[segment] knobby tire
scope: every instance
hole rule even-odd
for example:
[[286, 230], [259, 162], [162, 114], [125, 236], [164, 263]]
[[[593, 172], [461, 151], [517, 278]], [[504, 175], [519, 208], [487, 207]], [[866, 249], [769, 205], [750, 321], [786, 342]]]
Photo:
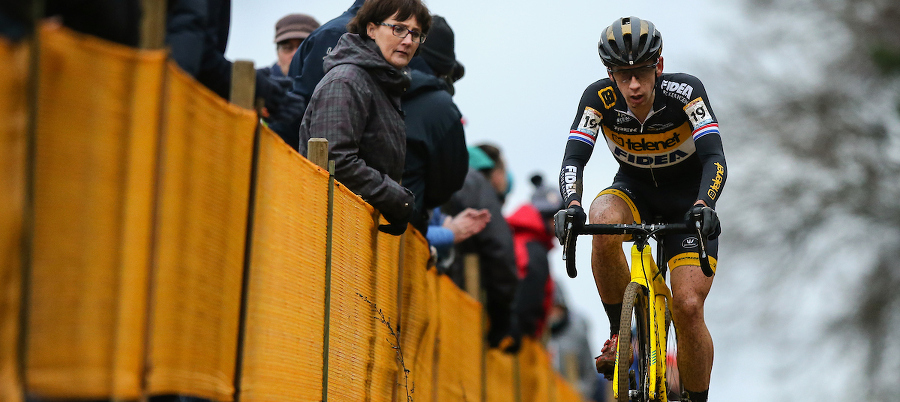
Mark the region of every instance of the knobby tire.
[[667, 399], [670, 401], [680, 401], [682, 389], [680, 379], [680, 374], [678, 370], [677, 359], [677, 340], [675, 328], [672, 323], [670, 310], [667, 305], [665, 316], [666, 334], [667, 340], [666, 347], [667, 351], [666, 362], [666, 379]]
[[[649, 364], [650, 360], [648, 347], [649, 343], [649, 323], [647, 299], [644, 288], [640, 285], [632, 282], [626, 288], [623, 301], [618, 340], [618, 353], [619, 357], [616, 368], [618, 377], [618, 402], [641, 401], [646, 401], [649, 396], [648, 388]], [[638, 362], [635, 376], [639, 398], [630, 400], [629, 391], [635, 389], [631, 383], [629, 373], [631, 369], [631, 356]], [[634, 333], [632, 329], [633, 323], [635, 327]]]

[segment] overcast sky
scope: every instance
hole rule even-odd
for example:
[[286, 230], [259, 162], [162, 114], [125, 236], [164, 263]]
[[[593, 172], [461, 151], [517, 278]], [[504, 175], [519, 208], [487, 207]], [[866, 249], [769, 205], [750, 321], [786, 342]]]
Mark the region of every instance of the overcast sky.
[[[710, 0], [692, 1], [637, 0], [615, 1], [598, 0], [516, 1], [452, 0], [425, 1], [432, 13], [445, 17], [456, 34], [456, 58], [466, 66], [466, 75], [456, 86], [455, 100], [467, 121], [466, 136], [470, 145], [491, 141], [502, 148], [514, 177], [513, 191], [504, 211], [511, 213], [530, 197], [532, 188], [528, 178], [534, 173], [541, 173], [550, 184], [556, 181], [570, 125], [575, 117], [579, 99], [585, 87], [606, 75], [597, 53], [597, 42], [601, 30], [620, 17], [632, 15], [654, 22], [664, 37], [665, 71], [691, 73], [704, 81], [714, 109], [719, 91], [703, 74], [721, 66], [725, 52], [723, 32], [735, 29], [733, 21], [723, 21], [721, 17], [739, 14], [733, 7]], [[284, 0], [233, 0], [232, 25], [227, 55], [229, 59], [250, 59], [260, 66], [275, 62], [274, 24], [283, 15], [298, 12], [307, 13], [323, 24], [352, 6], [353, 0], [288, 1]], [[590, 241], [586, 238], [579, 241], [578, 256], [580, 276], [572, 280], [567, 277], [557, 248], [551, 256], [554, 277], [567, 292], [570, 302], [576, 310], [588, 316], [592, 324], [592, 347], [596, 355], [608, 334], [608, 322], [601, 306], [590, 274], [589, 261]], [[617, 166], [606, 147], [599, 143], [585, 173], [585, 198], [589, 199], [610, 184]], [[731, 370], [717, 367], [711, 396], [733, 394], [726, 389], [739, 385], [720, 383], [735, 376], [725, 375], [716, 379], [716, 372]], [[713, 286], [710, 302], [727, 292]], [[727, 136], [728, 122], [720, 122], [723, 136]], [[717, 323], [710, 319], [710, 327], [715, 338]]]

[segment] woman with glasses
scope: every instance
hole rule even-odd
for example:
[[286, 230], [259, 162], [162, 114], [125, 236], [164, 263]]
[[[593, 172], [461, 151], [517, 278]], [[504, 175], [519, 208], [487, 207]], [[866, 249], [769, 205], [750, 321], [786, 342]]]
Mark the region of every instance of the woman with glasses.
[[[688, 217], [701, 224], [703, 235], [708, 238], [708, 253], [714, 270], [720, 229], [715, 208], [727, 176], [725, 159], [718, 123], [703, 84], [694, 76], [681, 73], [663, 73], [662, 36], [651, 21], [626, 16], [617, 20], [601, 32], [598, 51], [608, 75], [588, 86], [583, 94], [570, 129], [559, 179], [559, 187], [568, 208], [562, 212], [574, 219], [577, 225], [585, 223], [586, 215], [581, 203], [583, 170], [594, 149], [595, 141], [604, 141], [620, 166], [610, 187], [599, 193], [589, 205], [590, 223], [616, 224], [658, 220], [668, 223], [683, 223]], [[679, 372], [687, 395], [683, 401], [706, 402], [713, 359], [713, 342], [704, 320], [704, 303], [714, 279], [701, 274], [696, 235], [668, 235], [663, 249], [671, 272], [672, 316], [677, 331]], [[622, 245], [625, 236], [594, 236], [591, 264], [598, 292], [611, 324], [610, 338], [604, 345], [596, 362], [597, 371], [609, 377], [613, 374], [624, 291], [630, 277]]]
[[410, 72], [407, 66], [420, 44], [424, 42], [431, 23], [429, 11], [420, 0], [367, 0], [348, 25], [348, 33], [343, 35], [333, 50], [325, 57], [323, 66], [326, 73], [311, 97], [300, 127], [299, 152], [305, 156], [309, 138], [326, 138], [329, 143], [329, 159], [335, 160], [335, 178], [380, 211], [389, 224], [379, 226], [382, 231], [396, 235], [403, 234], [412, 215], [414, 198], [411, 192], [399, 184], [403, 171], [405, 156], [405, 128], [400, 97], [410, 87]]

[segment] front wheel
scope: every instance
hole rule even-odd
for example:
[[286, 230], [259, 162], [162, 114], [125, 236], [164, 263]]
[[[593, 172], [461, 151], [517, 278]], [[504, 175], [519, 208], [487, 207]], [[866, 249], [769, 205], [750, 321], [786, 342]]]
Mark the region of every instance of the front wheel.
[[[649, 315], [648, 300], [645, 288], [636, 283], [629, 283], [624, 294], [618, 339], [618, 356], [616, 369], [618, 377], [618, 402], [641, 401], [646, 401], [649, 397], [648, 385], [650, 360], [649, 355]], [[628, 380], [633, 377], [633, 381]]]
[[682, 390], [677, 363], [677, 341], [675, 328], [672, 324], [670, 311], [667, 306], [665, 316], [667, 340], [666, 347], [666, 378], [667, 396], [669, 401], [680, 401]]

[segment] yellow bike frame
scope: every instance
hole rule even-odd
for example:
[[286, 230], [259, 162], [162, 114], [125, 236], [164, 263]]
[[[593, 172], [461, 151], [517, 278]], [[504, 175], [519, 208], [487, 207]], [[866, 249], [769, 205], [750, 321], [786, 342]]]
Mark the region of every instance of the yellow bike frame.
[[[646, 312], [650, 318], [649, 327], [649, 346], [648, 351], [650, 359], [648, 387], [650, 400], [665, 401], [667, 396], [665, 376], [666, 364], [666, 344], [667, 340], [665, 314], [666, 306], [671, 298], [671, 293], [653, 258], [650, 245], [645, 245], [641, 251], [637, 245], [632, 245], [631, 256], [631, 282], [636, 283], [648, 291], [646, 293], [649, 298], [650, 311]], [[613, 385], [614, 396], [618, 398], [619, 374], [617, 368], [614, 372]], [[617, 347], [616, 360], [616, 368], [619, 363], [619, 356]]]

